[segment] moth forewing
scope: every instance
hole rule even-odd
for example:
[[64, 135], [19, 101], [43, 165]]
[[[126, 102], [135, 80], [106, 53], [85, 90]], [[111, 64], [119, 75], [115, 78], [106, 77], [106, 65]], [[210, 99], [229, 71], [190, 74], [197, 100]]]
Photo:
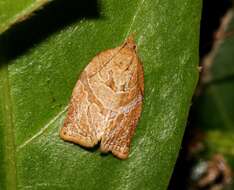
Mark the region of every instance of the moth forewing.
[[122, 45], [116, 48], [107, 50], [100, 53], [91, 60], [82, 73], [73, 91], [69, 106], [67, 115], [60, 133], [62, 139], [73, 142], [85, 147], [94, 147], [100, 140], [100, 148], [101, 152], [111, 152], [120, 159], [125, 159], [129, 156], [130, 145], [136, 126], [141, 114], [144, 90], [144, 77], [143, 68], [136, 51], [136, 45], [132, 37], [129, 37]]

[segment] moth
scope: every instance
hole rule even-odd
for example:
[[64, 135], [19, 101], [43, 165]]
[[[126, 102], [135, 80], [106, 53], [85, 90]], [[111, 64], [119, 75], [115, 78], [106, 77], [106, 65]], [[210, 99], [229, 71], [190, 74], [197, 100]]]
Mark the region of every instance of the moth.
[[94, 57], [81, 74], [73, 90], [69, 106], [67, 115], [64, 121], [64, 124], [60, 132], [60, 135], [63, 140], [72, 142], [88, 148], [93, 147], [100, 142], [100, 151], [104, 153], [110, 152], [120, 159], [124, 159], [128, 158], [131, 140], [134, 134], [135, 129], [141, 114], [144, 90], [144, 78], [143, 67], [136, 51], [136, 45], [132, 37], [129, 37], [123, 44], [118, 47], [104, 51]]

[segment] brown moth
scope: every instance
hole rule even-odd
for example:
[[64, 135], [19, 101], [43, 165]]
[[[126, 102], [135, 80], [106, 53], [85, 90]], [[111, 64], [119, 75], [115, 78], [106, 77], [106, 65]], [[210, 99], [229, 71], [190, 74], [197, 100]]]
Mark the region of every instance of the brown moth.
[[107, 152], [111, 151], [114, 155], [121, 159], [126, 159], [129, 154], [130, 144], [138, 121], [142, 110], [142, 105], [144, 90], [144, 77], [142, 64], [141, 64], [136, 52], [136, 45], [134, 42], [132, 37], [129, 37], [122, 45], [116, 48], [104, 51], [95, 56], [92, 60], [86, 67], [82, 73], [73, 90], [72, 96], [69, 105], [67, 117], [65, 118], [64, 125], [60, 131], [60, 135], [62, 139], [73, 142], [85, 147], [93, 147], [100, 141], [100, 152]]

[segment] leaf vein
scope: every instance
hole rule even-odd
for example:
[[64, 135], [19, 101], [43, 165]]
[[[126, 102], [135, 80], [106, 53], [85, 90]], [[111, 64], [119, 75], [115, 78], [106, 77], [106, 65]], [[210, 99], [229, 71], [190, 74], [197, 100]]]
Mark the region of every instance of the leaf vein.
[[34, 135], [27, 140], [25, 142], [18, 146], [16, 150], [17, 152], [23, 148], [27, 145], [31, 143], [34, 140], [45, 132], [50, 126], [52, 124], [67, 110], [68, 106], [67, 106], [64, 108], [54, 117], [43, 127]]
[[133, 16], [132, 22], [130, 24], [129, 30], [127, 31], [125, 39], [126, 38], [129, 36], [132, 29], [133, 25], [135, 22], [136, 18], [142, 7], [142, 5], [143, 5], [145, 0], [143, 0], [138, 4], [137, 9], [134, 15]]
[[[12, 190], [16, 189], [16, 183], [17, 185], [16, 178], [16, 167], [15, 146], [15, 142], [14, 127], [13, 118], [11, 93], [10, 90], [9, 73], [7, 63], [0, 68], [0, 81], [2, 81], [3, 93], [2, 91], [0, 99], [1, 98], [3, 103], [1, 109], [2, 109], [3, 117], [3, 143], [4, 143], [6, 147], [4, 153], [4, 164], [5, 168], [6, 186], [7, 189], [12, 189]], [[3, 63], [4, 65], [4, 60], [1, 60]]]

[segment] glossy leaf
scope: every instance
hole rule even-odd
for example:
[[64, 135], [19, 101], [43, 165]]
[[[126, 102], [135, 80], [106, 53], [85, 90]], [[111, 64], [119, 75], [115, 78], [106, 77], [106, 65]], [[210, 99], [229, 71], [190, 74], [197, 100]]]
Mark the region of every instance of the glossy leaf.
[[[0, 186], [6, 189], [126, 189], [151, 189], [166, 190], [180, 146], [191, 100], [198, 77], [198, 37], [201, 6], [199, 1], [178, 1], [174, 2], [167, 0], [160, 1], [148, 0], [137, 1], [123, 0], [116, 1], [112, 0], [94, 1], [56, 1], [46, 6], [34, 16], [10, 29], [1, 36], [0, 43], [1, 53], [0, 88], [2, 92], [0, 96], [1, 109], [0, 114], [0, 134], [5, 137], [1, 140], [0, 150], [2, 155]], [[81, 71], [98, 52], [118, 46], [131, 33], [135, 34], [135, 39], [138, 46], [138, 51], [144, 66], [145, 76], [145, 96], [143, 113], [132, 143], [130, 158], [125, 161], [119, 160], [111, 155], [101, 155], [98, 149], [88, 150], [76, 145], [62, 141], [59, 137], [58, 133], [66, 113], [66, 108], [74, 85]]]
[[31, 16], [33, 12], [41, 8], [51, 0], [19, 0], [21, 1], [15, 0], [1, 0], [0, 3], [0, 32], [3, 32], [13, 25], [19, 22], [21, 22]]

